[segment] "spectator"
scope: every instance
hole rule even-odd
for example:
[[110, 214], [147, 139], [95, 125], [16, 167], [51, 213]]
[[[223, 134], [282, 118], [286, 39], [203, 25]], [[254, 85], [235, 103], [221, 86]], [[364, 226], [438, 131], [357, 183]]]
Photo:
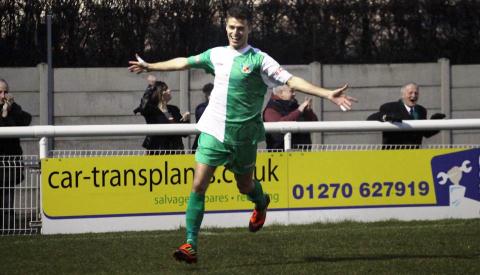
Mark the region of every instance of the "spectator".
[[[190, 112], [185, 112], [182, 116], [178, 107], [167, 103], [171, 100], [171, 92], [166, 83], [159, 81], [155, 81], [153, 87], [148, 87], [142, 98], [140, 106], [136, 108], [134, 112], [140, 112], [145, 119], [147, 124], [181, 123], [188, 123]], [[142, 145], [147, 150], [147, 154], [151, 155], [168, 153], [163, 150], [184, 150], [182, 139], [182, 136], [176, 135], [172, 135], [164, 136], [157, 135], [153, 136], [147, 136]], [[161, 152], [157, 150], [162, 150]]]
[[[209, 102], [211, 92], [213, 89], [213, 85], [212, 83], [208, 83], [203, 86], [202, 90], [204, 94], [205, 98], [205, 101], [201, 103], [197, 106], [195, 110], [195, 114], [196, 122], [198, 123]], [[198, 141], [199, 135], [197, 135], [195, 139], [194, 143], [192, 147], [192, 150], [196, 150], [198, 145]]]
[[[282, 85], [273, 88], [273, 93], [263, 113], [263, 120], [266, 122], [293, 121], [317, 121], [318, 119], [311, 107], [312, 105], [312, 98], [306, 98], [300, 106], [295, 98], [295, 91], [287, 85]], [[266, 134], [267, 149], [284, 149], [284, 134], [278, 133], [273, 134]], [[311, 144], [311, 140], [310, 133], [294, 133], [292, 136], [292, 148], [294, 148], [300, 144]]]
[[152, 94], [155, 90], [155, 86], [156, 78], [155, 76], [150, 74], [151, 75], [148, 75], [146, 79], [147, 81], [147, 86], [145, 91], [141, 99], [140, 105], [135, 109], [133, 110], [134, 114], [141, 113], [141, 111], [144, 107], [147, 101], [151, 98]]
[[[14, 186], [20, 183], [23, 179], [23, 165], [20, 157], [23, 153], [19, 138], [0, 138], [0, 202], [1, 214], [0, 229], [13, 228], [14, 222]], [[1, 113], [0, 120], [0, 127], [19, 126], [28, 126], [31, 122], [31, 115], [22, 110], [21, 106], [14, 102], [14, 97], [9, 92], [9, 88], [8, 84], [4, 79], [0, 79], [0, 109]], [[18, 156], [16, 159], [10, 156]]]
[[[384, 122], [400, 122], [403, 120], [423, 120], [427, 118], [427, 110], [421, 105], [417, 104], [419, 97], [419, 88], [417, 84], [412, 82], [405, 85], [401, 88], [401, 99], [397, 101], [385, 103], [380, 107], [379, 111], [369, 116], [366, 120], [376, 120]], [[419, 148], [422, 143], [423, 136], [424, 137], [428, 138], [438, 133], [440, 131], [405, 131], [401, 132], [382, 132], [382, 143], [385, 145], [413, 145], [412, 148]], [[430, 119], [441, 119], [445, 118], [445, 115], [441, 113], [434, 113]], [[384, 148], [389, 148], [392, 146], [384, 146]]]

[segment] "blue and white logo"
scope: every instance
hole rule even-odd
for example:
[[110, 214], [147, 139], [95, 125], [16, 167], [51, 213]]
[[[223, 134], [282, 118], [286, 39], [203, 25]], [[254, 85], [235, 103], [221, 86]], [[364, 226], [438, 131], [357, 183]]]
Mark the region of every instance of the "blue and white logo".
[[469, 150], [442, 155], [434, 157], [431, 162], [432, 172], [433, 179], [435, 183], [435, 189], [437, 201], [437, 205], [457, 207], [480, 203], [480, 149]]

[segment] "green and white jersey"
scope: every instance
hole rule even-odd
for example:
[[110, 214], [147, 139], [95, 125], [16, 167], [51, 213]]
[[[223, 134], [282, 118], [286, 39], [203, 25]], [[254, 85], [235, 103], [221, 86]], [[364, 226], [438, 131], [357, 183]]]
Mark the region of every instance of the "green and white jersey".
[[285, 70], [271, 57], [258, 49], [248, 46], [239, 51], [229, 47], [218, 47], [210, 49], [198, 55], [189, 57], [188, 62], [191, 68], [201, 68], [214, 75], [214, 87], [210, 96], [209, 104], [197, 125], [197, 129], [213, 136], [223, 143], [235, 145], [246, 144], [255, 144], [265, 139], [265, 131], [261, 117], [261, 113], [265, 95], [268, 88], [284, 84], [293, 76]]

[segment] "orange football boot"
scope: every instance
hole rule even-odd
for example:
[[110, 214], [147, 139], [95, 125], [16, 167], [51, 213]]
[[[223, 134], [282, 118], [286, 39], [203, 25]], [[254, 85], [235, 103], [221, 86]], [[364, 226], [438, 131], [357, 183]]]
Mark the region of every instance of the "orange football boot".
[[249, 231], [252, 232], [256, 232], [262, 228], [265, 222], [266, 218], [267, 209], [270, 202], [270, 198], [268, 194], [265, 194], [265, 198], [266, 202], [265, 208], [262, 210], [255, 208], [249, 222]]

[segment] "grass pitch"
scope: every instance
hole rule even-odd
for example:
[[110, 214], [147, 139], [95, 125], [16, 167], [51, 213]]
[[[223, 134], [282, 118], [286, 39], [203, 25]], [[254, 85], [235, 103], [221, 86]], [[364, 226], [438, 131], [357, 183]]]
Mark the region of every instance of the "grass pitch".
[[349, 222], [305, 225], [269, 226], [254, 234], [249, 232], [247, 228], [219, 229], [202, 229], [199, 246], [199, 263], [190, 265], [177, 262], [172, 258], [172, 251], [183, 242], [185, 233], [184, 229], [172, 231], [138, 232], [42, 236], [0, 236], [0, 274], [256, 274], [440, 274], [480, 274], [480, 219], [464, 220], [419, 221], [409, 222], [392, 221], [369, 223]]

